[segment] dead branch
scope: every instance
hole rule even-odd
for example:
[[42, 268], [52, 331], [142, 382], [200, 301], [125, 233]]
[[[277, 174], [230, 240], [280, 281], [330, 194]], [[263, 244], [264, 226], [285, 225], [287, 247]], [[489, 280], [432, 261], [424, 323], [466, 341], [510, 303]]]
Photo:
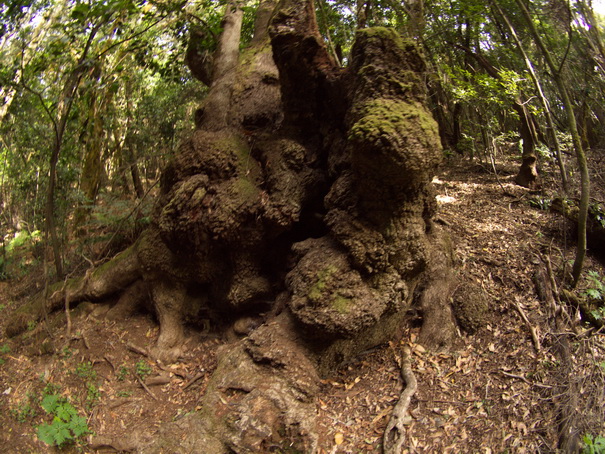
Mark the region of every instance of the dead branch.
[[417, 389], [417, 382], [414, 374], [411, 368], [410, 358], [411, 354], [410, 349], [406, 346], [401, 363], [401, 373], [406, 385], [394, 409], [385, 431], [383, 439], [383, 454], [397, 454], [401, 452], [405, 439], [404, 426], [410, 423], [411, 419], [408, 410], [411, 400]]
[[537, 328], [532, 325], [524, 311], [517, 301], [513, 301], [513, 306], [517, 311], [530, 331], [532, 337], [533, 343], [537, 353], [541, 353], [541, 346], [539, 338], [537, 331]]
[[202, 372], [200, 372], [197, 374], [187, 382], [187, 384], [181, 389], [185, 390], [193, 384], [198, 380], [204, 377], [206, 375]]
[[141, 378], [137, 376], [136, 378], [139, 383], [148, 394], [155, 400], [157, 400], [157, 399], [147, 386], [141, 379]]
[[532, 385], [532, 383], [526, 378], [520, 375], [518, 375], [506, 372], [501, 370], [500, 372], [504, 375], [508, 377], [515, 378], [520, 380], [524, 382], [529, 385]]

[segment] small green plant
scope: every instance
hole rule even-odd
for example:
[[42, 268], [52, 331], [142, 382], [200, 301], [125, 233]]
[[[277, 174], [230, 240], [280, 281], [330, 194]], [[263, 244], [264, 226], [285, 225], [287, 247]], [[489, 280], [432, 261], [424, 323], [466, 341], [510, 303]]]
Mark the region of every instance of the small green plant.
[[596, 320], [600, 320], [605, 319], [605, 307], [601, 307], [597, 309], [592, 311], [591, 310], [591, 314]]
[[549, 210], [552, 202], [553, 201], [549, 198], [541, 197], [535, 197], [528, 200], [529, 204], [529, 205], [535, 208], [537, 208], [541, 210]]
[[49, 414], [53, 416], [52, 424], [42, 424], [37, 427], [37, 435], [40, 440], [49, 445], [60, 447], [73, 443], [86, 434], [90, 432], [85, 418], [80, 416], [69, 400], [56, 394], [45, 396], [41, 404], [42, 408]]
[[68, 347], [69, 346], [65, 346], [61, 351], [61, 356], [62, 354], [63, 359], [67, 359], [71, 357], [73, 354], [73, 350]]
[[86, 408], [90, 411], [97, 404], [100, 399], [100, 391], [98, 387], [95, 383], [91, 382], [87, 382], [86, 386], [87, 386]]
[[43, 390], [43, 395], [46, 396], [60, 393], [60, 386], [50, 382], [47, 382]]
[[[10, 348], [7, 344], [3, 344], [1, 345], [0, 346], [0, 354], [6, 354], [10, 352]], [[6, 364], [5, 363], [5, 359], [1, 357], [0, 358], [0, 365]]]
[[135, 373], [141, 380], [145, 380], [145, 379], [151, 372], [152, 371], [150, 366], [143, 360], [141, 360], [136, 363], [135, 368]]
[[76, 367], [75, 373], [80, 377], [86, 379], [97, 379], [97, 374], [93, 367], [93, 364], [89, 361], [79, 363]]
[[587, 278], [589, 282], [589, 288], [585, 291], [585, 295], [591, 299], [595, 300], [602, 301], [605, 294], [605, 284], [602, 282], [601, 277], [598, 272], [594, 271], [589, 271]]
[[584, 445], [582, 452], [584, 454], [605, 454], [605, 438], [599, 435], [595, 437], [590, 434], [585, 434], [582, 440]]
[[15, 409], [11, 409], [10, 412], [11, 414], [18, 422], [23, 423], [29, 419], [35, 417], [37, 413], [35, 409], [36, 403], [36, 398], [33, 394], [29, 393], [27, 395], [27, 401], [20, 403]]
[[554, 360], [556, 361], [547, 360], [548, 359], [544, 360], [541, 363], [545, 370], [546, 369], [554, 369], [558, 367], [559, 367], [560, 364], [559, 361]]
[[27, 322], [27, 329], [30, 331], [34, 330], [36, 327], [38, 322], [31, 320]]
[[127, 391], [121, 390], [123, 391], [118, 391], [116, 394], [117, 397], [124, 398], [130, 397], [132, 396], [132, 392], [131, 391]]
[[127, 376], [129, 372], [128, 368], [126, 366], [122, 365], [118, 368], [117, 375], [117, 380], [120, 381], [124, 381]]
[[0, 304], [0, 311], [4, 310], [6, 307], [6, 305], [4, 304]]

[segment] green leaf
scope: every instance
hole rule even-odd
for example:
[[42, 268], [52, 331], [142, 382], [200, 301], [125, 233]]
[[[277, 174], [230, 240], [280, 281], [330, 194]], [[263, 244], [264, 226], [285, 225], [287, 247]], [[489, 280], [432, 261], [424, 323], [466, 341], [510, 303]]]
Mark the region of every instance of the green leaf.
[[57, 445], [59, 446], [63, 444], [67, 441], [69, 441], [73, 439], [73, 438], [67, 426], [67, 425], [64, 424], [59, 426], [55, 435], [55, 440]]
[[593, 299], [598, 300], [602, 299], [602, 295], [600, 291], [597, 289], [591, 288], [586, 290], [586, 294], [589, 298]]
[[81, 416], [77, 416], [72, 419], [71, 424], [71, 429], [75, 438], [80, 437], [88, 432], [88, 428], [87, 423], [85, 418]]
[[54, 445], [55, 441], [54, 432], [55, 434], [55, 428], [52, 426], [47, 424], [43, 424], [38, 426], [37, 435], [40, 440], [45, 443], [49, 445]]
[[55, 411], [56, 416], [63, 421], [68, 422], [74, 417], [78, 415], [75, 409], [72, 405], [68, 403], [63, 404], [58, 406]]
[[60, 399], [61, 399], [59, 395], [54, 394], [45, 396], [41, 404], [42, 408], [48, 413], [53, 413], [59, 404]]
[[603, 313], [599, 310], [595, 310], [590, 312], [593, 317], [597, 320], [599, 320], [603, 318]]

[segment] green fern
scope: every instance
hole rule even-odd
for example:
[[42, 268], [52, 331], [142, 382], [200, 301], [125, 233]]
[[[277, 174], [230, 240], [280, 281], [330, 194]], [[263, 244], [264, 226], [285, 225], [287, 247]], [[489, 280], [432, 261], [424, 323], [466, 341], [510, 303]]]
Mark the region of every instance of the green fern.
[[605, 454], [605, 437], [599, 436], [594, 437], [590, 434], [585, 434], [582, 440], [584, 445], [582, 452], [584, 454]]
[[37, 435], [40, 440], [49, 445], [54, 446], [61, 447], [74, 442], [80, 437], [90, 432], [85, 418], [79, 415], [77, 411], [68, 400], [56, 394], [46, 395], [41, 404], [42, 408], [48, 413], [54, 416], [51, 424], [42, 424], [37, 427]]

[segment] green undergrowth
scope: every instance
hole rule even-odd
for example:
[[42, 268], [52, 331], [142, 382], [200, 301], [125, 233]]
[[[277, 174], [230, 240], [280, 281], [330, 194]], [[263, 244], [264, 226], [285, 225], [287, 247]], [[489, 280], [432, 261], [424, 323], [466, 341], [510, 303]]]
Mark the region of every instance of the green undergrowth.
[[78, 414], [78, 412], [68, 399], [57, 394], [52, 394], [44, 397], [41, 403], [41, 406], [47, 414], [52, 416], [52, 421], [37, 426], [37, 435], [40, 440], [49, 445], [60, 447], [76, 443], [84, 436], [89, 433], [89, 430], [86, 419]]

